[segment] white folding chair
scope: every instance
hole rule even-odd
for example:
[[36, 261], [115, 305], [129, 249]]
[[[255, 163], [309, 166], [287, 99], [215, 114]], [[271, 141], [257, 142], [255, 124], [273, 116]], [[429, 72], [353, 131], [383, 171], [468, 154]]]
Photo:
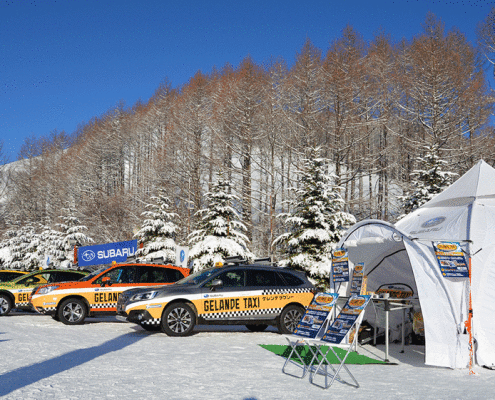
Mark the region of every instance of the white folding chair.
[[[312, 359], [308, 364], [297, 350], [308, 346], [306, 340], [317, 339], [321, 337], [325, 331], [332, 314], [332, 312], [339, 295], [336, 293], [317, 293], [310, 304], [307, 308], [296, 329], [293, 334], [285, 336], [291, 349], [282, 369], [285, 374], [299, 378], [304, 378], [312, 365], [314, 353], [311, 351]], [[298, 369], [302, 369], [301, 374], [289, 372], [288, 367], [292, 365]], [[297, 358], [297, 360], [292, 359], [294, 354]]]
[[[311, 383], [323, 388], [329, 388], [335, 380], [358, 388], [359, 384], [348, 368], [345, 363], [353, 347], [357, 341], [359, 329], [364, 316], [364, 310], [369, 303], [371, 295], [356, 295], [350, 297], [338, 316], [332, 322], [321, 338], [306, 340], [306, 343], [313, 354], [311, 365], [317, 360], [317, 367], [307, 368], [311, 371], [309, 379]], [[327, 357], [332, 352], [340, 363], [337, 368], [328, 362]], [[355, 384], [353, 385], [345, 380], [339, 375], [342, 369], [346, 371]], [[314, 379], [319, 375], [323, 375], [325, 379], [323, 385], [318, 384]], [[341, 358], [334, 348], [340, 348], [345, 350], [345, 355]], [[355, 332], [353, 340], [349, 341], [348, 338], [349, 334], [355, 326]], [[325, 352], [322, 348], [324, 346], [329, 346]], [[327, 370], [330, 365], [331, 373]], [[328, 383], [329, 377], [333, 379]]]

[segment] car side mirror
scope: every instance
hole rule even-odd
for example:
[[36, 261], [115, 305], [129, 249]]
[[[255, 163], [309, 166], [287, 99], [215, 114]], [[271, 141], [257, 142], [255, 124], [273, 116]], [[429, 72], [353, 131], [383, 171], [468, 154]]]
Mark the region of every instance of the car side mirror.
[[210, 289], [212, 291], [219, 287], [223, 286], [223, 281], [220, 279], [215, 279], [211, 282]]
[[101, 286], [104, 287], [107, 285], [109, 286], [111, 285], [111, 281], [110, 277], [103, 277], [102, 279]]

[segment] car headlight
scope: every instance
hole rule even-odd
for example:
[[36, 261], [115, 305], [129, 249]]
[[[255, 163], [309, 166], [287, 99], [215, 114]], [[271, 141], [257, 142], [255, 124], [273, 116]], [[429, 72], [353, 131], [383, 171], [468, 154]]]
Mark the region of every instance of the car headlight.
[[45, 294], [49, 293], [54, 290], [58, 288], [60, 286], [47, 286], [38, 289], [36, 294], [42, 295]]
[[149, 291], [151, 292], [146, 292], [137, 294], [131, 297], [130, 301], [137, 301], [148, 300], [152, 299], [157, 295], [158, 291]]

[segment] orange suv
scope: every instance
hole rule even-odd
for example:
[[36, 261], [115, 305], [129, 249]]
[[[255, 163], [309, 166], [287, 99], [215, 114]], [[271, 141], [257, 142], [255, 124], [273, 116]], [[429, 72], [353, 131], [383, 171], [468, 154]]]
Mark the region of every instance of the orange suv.
[[131, 263], [123, 263], [104, 267], [86, 276], [78, 281], [41, 286], [32, 291], [29, 303], [39, 313], [51, 315], [56, 319], [68, 325], [82, 324], [87, 316], [107, 315], [116, 313], [117, 300], [122, 292], [129, 289], [171, 284], [189, 275], [189, 269], [169, 265]]

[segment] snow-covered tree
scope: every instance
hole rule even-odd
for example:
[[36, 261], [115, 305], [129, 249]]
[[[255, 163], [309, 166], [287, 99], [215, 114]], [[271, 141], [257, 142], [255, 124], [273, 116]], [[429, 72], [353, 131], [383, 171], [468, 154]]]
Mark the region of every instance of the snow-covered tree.
[[168, 263], [174, 263], [176, 256], [176, 244], [175, 239], [178, 226], [174, 221], [179, 218], [178, 214], [169, 211], [170, 206], [170, 202], [169, 198], [165, 196], [165, 189], [160, 189], [158, 195], [150, 198], [154, 202], [145, 206], [150, 210], [142, 213], [146, 218], [143, 223], [141, 228], [134, 236], [138, 238], [138, 242], [143, 244], [143, 248], [139, 248], [136, 253], [137, 256], [143, 256], [148, 259], [163, 257], [164, 261]]
[[458, 174], [446, 170], [447, 162], [439, 158], [439, 147], [436, 145], [427, 145], [425, 148], [425, 155], [416, 159], [419, 169], [414, 170], [411, 175], [412, 179], [410, 184], [411, 190], [407, 195], [399, 196], [399, 200], [402, 202], [403, 214], [400, 218], [410, 213], [420, 207], [442, 191], [447, 187], [454, 182]]
[[295, 189], [295, 199], [291, 204], [291, 213], [280, 213], [278, 217], [283, 219], [287, 232], [276, 238], [273, 245], [281, 247], [286, 258], [280, 261], [281, 265], [289, 266], [308, 273], [310, 277], [323, 286], [328, 285], [331, 263], [331, 252], [335, 247], [347, 228], [356, 222], [354, 216], [343, 211], [344, 202], [340, 194], [341, 188], [336, 185], [338, 177], [334, 174], [328, 172], [329, 160], [319, 157], [320, 148], [311, 148], [300, 171], [301, 175], [300, 187]]
[[4, 268], [19, 270], [28, 270], [33, 269], [34, 266], [31, 261], [31, 257], [25, 257], [36, 246], [39, 241], [39, 239], [32, 224], [27, 224], [23, 225], [19, 222], [10, 223], [10, 229], [5, 234], [6, 238], [4, 242], [4, 245], [8, 250], [9, 257], [1, 260]]
[[189, 242], [192, 246], [189, 252], [189, 256], [193, 261], [193, 267], [196, 271], [211, 267], [217, 262], [223, 262], [225, 257], [234, 256], [239, 256], [243, 258], [251, 259], [255, 257], [247, 247], [248, 239], [244, 232], [248, 231], [246, 227], [240, 220], [238, 211], [233, 207], [233, 203], [240, 200], [236, 195], [232, 194], [231, 185], [229, 181], [225, 179], [220, 175], [217, 182], [213, 185], [211, 191], [205, 194], [207, 204], [207, 208], [199, 210], [196, 214], [200, 218], [199, 223], [199, 229], [192, 232], [189, 236]]
[[46, 225], [40, 225], [39, 242], [36, 248], [36, 260], [38, 260], [38, 266], [44, 268], [50, 267], [57, 268], [65, 268], [72, 264], [72, 252], [65, 250], [63, 241], [64, 237], [62, 232], [51, 228], [48, 220]]
[[59, 216], [59, 217], [62, 222], [58, 223], [57, 225], [61, 233], [61, 242], [58, 248], [65, 253], [65, 260], [60, 260], [62, 267], [67, 267], [73, 258], [73, 252], [74, 246], [78, 247], [88, 245], [94, 242], [92, 238], [88, 236], [83, 232], [89, 229], [82, 224], [77, 216], [77, 211], [68, 204], [65, 208], [62, 208], [63, 215]]

